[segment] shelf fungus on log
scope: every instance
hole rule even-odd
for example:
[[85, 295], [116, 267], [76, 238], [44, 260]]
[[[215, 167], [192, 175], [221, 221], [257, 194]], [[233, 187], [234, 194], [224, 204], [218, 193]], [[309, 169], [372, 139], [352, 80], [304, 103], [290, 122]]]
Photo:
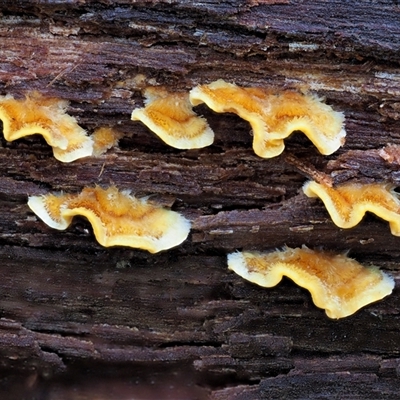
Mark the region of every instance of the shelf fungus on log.
[[144, 91], [145, 101], [145, 108], [134, 109], [131, 116], [131, 120], [139, 120], [143, 123], [167, 144], [175, 148], [182, 149], [187, 149], [202, 148], [211, 145], [214, 140], [214, 133], [205, 119], [199, 116], [193, 111], [192, 106], [189, 100], [189, 94], [185, 92], [172, 93], [161, 87], [149, 87]]
[[93, 188], [84, 188], [80, 194], [63, 194], [59, 195], [49, 194], [41, 196], [33, 196], [28, 199], [28, 207], [50, 227], [60, 230], [67, 229], [75, 215], [80, 215], [86, 217], [92, 225], [95, 237], [100, 244], [106, 247], [115, 246], [125, 246], [144, 249], [154, 253], [179, 245], [187, 238], [190, 230], [190, 222], [178, 213], [152, 204], [145, 198], [135, 198], [126, 191], [120, 191], [114, 186], [104, 189], [97, 186]]
[[336, 255], [328, 252], [314, 251], [304, 246], [296, 249], [286, 247], [283, 251], [277, 251], [270, 253], [248, 252], [236, 252], [228, 255], [228, 268], [247, 280], [264, 287], [272, 287], [278, 284], [285, 275], [300, 286], [306, 288], [311, 294], [313, 301], [316, 306], [324, 309], [329, 318], [340, 318], [347, 317], [366, 305], [379, 300], [390, 294], [395, 286], [393, 278], [374, 267], [364, 267], [356, 261], [342, 254]]
[[349, 228], [353, 227], [359, 223], [367, 211], [371, 212], [383, 219], [389, 222], [391, 233], [396, 236], [400, 236], [400, 202], [398, 194], [393, 190], [394, 186], [387, 183], [374, 183], [370, 184], [350, 183], [345, 184], [332, 188], [322, 184], [312, 181], [308, 181], [303, 187], [304, 193], [309, 197], [319, 197], [323, 202], [334, 223], [341, 228]]
[[25, 99], [18, 100], [9, 95], [0, 97], [0, 118], [3, 123], [3, 132], [6, 140], [11, 141], [18, 139], [22, 137], [37, 134], [41, 134], [49, 145], [53, 147], [53, 153], [55, 158], [63, 162], [70, 162], [83, 157], [90, 156], [93, 151], [93, 143], [91, 138], [86, 135], [86, 131], [78, 125], [75, 118], [66, 113], [67, 101], [54, 98], [46, 98], [36, 92], [27, 95]]
[[329, 155], [336, 151], [344, 142], [346, 133], [344, 129], [344, 118], [343, 113], [334, 111], [330, 106], [323, 103], [316, 96], [306, 95], [292, 91], [285, 91], [278, 93], [262, 88], [244, 88], [221, 80], [217, 80], [208, 85], [200, 85], [190, 90], [190, 100], [193, 105], [204, 103], [213, 110], [217, 112], [230, 112], [235, 113], [250, 123], [253, 131], [253, 149], [258, 156], [265, 158], [275, 157], [282, 153], [285, 147], [283, 140], [296, 131], [302, 131], [306, 135], [322, 154]]

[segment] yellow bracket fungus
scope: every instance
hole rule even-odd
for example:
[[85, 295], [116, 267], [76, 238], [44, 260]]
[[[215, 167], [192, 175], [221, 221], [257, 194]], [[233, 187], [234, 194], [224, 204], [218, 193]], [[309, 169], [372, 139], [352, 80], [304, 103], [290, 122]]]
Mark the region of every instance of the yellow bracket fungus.
[[166, 144], [179, 149], [187, 149], [202, 148], [212, 144], [214, 139], [214, 134], [212, 130], [205, 119], [197, 115], [192, 109], [188, 93], [171, 93], [163, 88], [157, 87], [149, 87], [143, 92], [146, 99], [144, 108], [134, 109], [131, 116], [131, 120], [139, 120], [163, 140]]
[[28, 199], [28, 207], [50, 227], [60, 230], [67, 229], [75, 215], [81, 215], [87, 218], [92, 225], [95, 237], [100, 244], [106, 247], [113, 246], [126, 246], [148, 250], [152, 254], [178, 245], [186, 239], [190, 230], [190, 222], [178, 213], [149, 203], [146, 199], [135, 198], [125, 191], [120, 192], [116, 187], [110, 187], [106, 190], [96, 186], [95, 188], [84, 188], [80, 194], [76, 194], [33, 196]]
[[264, 287], [272, 287], [278, 284], [284, 275], [309, 291], [316, 306], [324, 309], [329, 318], [341, 318], [351, 315], [363, 306], [379, 300], [391, 293], [394, 287], [394, 279], [374, 267], [364, 267], [354, 260], [342, 255], [336, 255], [326, 252], [314, 251], [304, 246], [300, 248], [286, 248], [282, 251], [267, 253], [252, 252], [232, 253], [228, 255], [228, 268], [247, 280]]
[[194, 106], [204, 102], [213, 110], [217, 112], [230, 112], [235, 113], [250, 123], [253, 131], [253, 149], [258, 156], [265, 158], [270, 158], [281, 154], [284, 149], [283, 139], [287, 138], [293, 131], [300, 130], [306, 135], [322, 154], [327, 155], [331, 154], [344, 144], [345, 132], [343, 125], [344, 117], [342, 113], [333, 111], [331, 107], [323, 103], [316, 97], [290, 91], [286, 91], [276, 94], [269, 90], [258, 88], [243, 88], [220, 79], [208, 85], [201, 85], [194, 88], [190, 91], [190, 101]]
[[41, 134], [49, 145], [53, 147], [53, 151], [55, 158], [63, 162], [70, 162], [82, 157], [91, 156], [93, 149], [93, 143], [91, 138], [86, 135], [86, 131], [77, 124], [76, 119], [65, 112], [68, 102], [54, 98], [47, 98], [43, 97], [38, 93], [34, 92], [26, 96], [25, 100], [17, 100], [8, 95], [0, 97], [0, 118], [3, 123], [3, 132], [6, 140], [11, 141], [18, 139], [22, 137], [37, 134]]
[[313, 181], [308, 181], [303, 187], [304, 193], [309, 197], [319, 197], [323, 202], [334, 223], [341, 228], [349, 228], [353, 227], [359, 223], [367, 211], [371, 212], [389, 222], [391, 233], [396, 236], [400, 236], [400, 200], [392, 185], [380, 183], [366, 184], [354, 183], [346, 184], [333, 188], [327, 186]]

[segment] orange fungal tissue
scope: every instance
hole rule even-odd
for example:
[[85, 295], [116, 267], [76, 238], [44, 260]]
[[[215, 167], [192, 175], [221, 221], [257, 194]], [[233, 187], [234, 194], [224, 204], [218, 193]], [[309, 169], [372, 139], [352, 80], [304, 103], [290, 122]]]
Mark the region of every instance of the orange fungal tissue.
[[400, 236], [400, 202], [398, 194], [394, 190], [393, 184], [381, 183], [364, 184], [358, 183], [348, 183], [332, 188], [322, 184], [312, 181], [308, 181], [303, 187], [304, 193], [309, 197], [319, 197], [323, 202], [334, 223], [341, 228], [349, 228], [353, 227], [359, 223], [367, 211], [371, 212], [383, 219], [389, 222], [391, 233], [396, 236]]
[[190, 229], [190, 222], [178, 213], [149, 203], [146, 198], [135, 198], [126, 191], [120, 191], [114, 186], [105, 189], [99, 187], [91, 188], [84, 188], [80, 194], [65, 194], [57, 195], [51, 194], [29, 197], [28, 205], [35, 214], [51, 227], [62, 231], [67, 228], [76, 214], [86, 217], [92, 225], [95, 237], [102, 246], [125, 246], [144, 249], [151, 253], [155, 253], [181, 244], [188, 236]]
[[342, 113], [334, 111], [330, 106], [323, 103], [317, 97], [303, 94], [292, 91], [285, 91], [277, 93], [261, 88], [243, 88], [220, 79], [207, 85], [200, 85], [190, 90], [190, 100], [193, 105], [204, 103], [213, 110], [220, 113], [227, 112], [235, 113], [250, 123], [253, 131], [253, 149], [258, 156], [265, 158], [270, 158], [281, 154], [284, 149], [283, 139], [287, 138], [293, 131], [302, 131], [306, 135], [322, 154], [329, 155], [336, 151], [344, 142], [346, 133], [344, 127], [344, 117]]
[[35, 92], [27, 95], [25, 99], [18, 100], [9, 95], [0, 97], [0, 118], [3, 123], [3, 133], [6, 140], [11, 141], [27, 136], [35, 134], [41, 134], [49, 145], [53, 147], [53, 151], [55, 158], [63, 162], [70, 162], [83, 157], [90, 156], [93, 150], [93, 143], [91, 138], [86, 135], [86, 131], [78, 125], [75, 118], [66, 113], [67, 101], [54, 98], [46, 98]]
[[113, 147], [117, 145], [119, 140], [123, 135], [122, 133], [112, 128], [108, 127], [100, 127], [94, 131], [92, 135], [93, 143], [93, 156], [99, 156], [103, 154], [108, 150]]
[[182, 149], [187, 149], [202, 148], [212, 144], [214, 139], [214, 134], [212, 130], [205, 119], [197, 115], [193, 110], [190, 102], [188, 92], [172, 93], [161, 87], [149, 87], [144, 91], [145, 101], [145, 108], [134, 109], [131, 116], [131, 120], [138, 120], [143, 123], [167, 144], [175, 148]]
[[391, 293], [394, 287], [394, 279], [375, 267], [364, 267], [356, 261], [342, 254], [336, 255], [328, 252], [314, 251], [304, 246], [300, 248], [286, 248], [282, 251], [277, 251], [270, 253], [248, 252], [236, 252], [228, 255], [228, 268], [247, 280], [263, 287], [272, 287], [278, 284], [283, 276], [287, 276], [297, 284], [310, 292], [315, 305], [325, 310], [328, 317], [336, 319], [346, 317], [368, 304], [380, 300]]

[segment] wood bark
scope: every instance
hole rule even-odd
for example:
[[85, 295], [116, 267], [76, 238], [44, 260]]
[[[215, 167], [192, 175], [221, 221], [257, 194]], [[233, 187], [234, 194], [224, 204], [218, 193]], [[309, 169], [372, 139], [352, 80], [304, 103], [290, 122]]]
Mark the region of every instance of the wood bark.
[[[318, 172], [330, 177], [335, 184], [348, 181], [388, 181], [397, 186], [400, 181], [399, 158], [382, 159], [380, 151], [385, 145], [400, 145], [400, 7], [397, 1], [306, 1], [277, 0], [185, 1], [114, 1], [2, 0], [0, 7], [0, 93], [19, 97], [32, 90], [71, 101], [68, 110], [89, 133], [99, 126], [116, 126], [124, 135], [117, 147], [102, 155], [63, 164], [54, 159], [50, 148], [39, 136], [8, 142], [1, 138], [0, 157], [0, 390], [10, 398], [47, 399], [94, 398], [247, 399], [398, 398], [400, 366], [399, 261], [399, 238], [390, 234], [388, 223], [369, 215], [355, 228], [343, 231], [333, 224], [320, 201], [306, 198], [300, 189], [307, 178]], [[249, 124], [233, 114], [215, 114], [203, 105], [195, 109], [207, 119], [217, 135], [213, 145], [204, 149], [183, 151], [168, 147], [141, 124], [130, 120], [131, 109], [143, 105], [141, 91], [145, 85], [163, 85], [178, 91], [221, 78], [242, 85], [311, 91], [326, 98], [326, 102], [346, 114], [347, 143], [330, 157], [321, 156], [305, 136], [298, 132], [285, 141], [286, 149], [281, 156], [265, 161], [253, 153]], [[345, 252], [365, 264], [373, 263], [394, 276], [397, 285], [392, 295], [346, 319], [331, 320], [312, 303], [309, 293], [288, 280], [269, 290], [250, 284], [227, 270], [226, 254], [237, 249], [269, 250], [286, 245], [293, 247], [304, 245]], [[150, 195], [192, 220], [192, 233], [181, 246], [155, 255], [129, 248], [103, 248], [95, 241], [89, 222], [78, 217], [67, 231], [55, 231], [40, 222], [26, 206], [27, 196], [56, 191], [74, 192], [95, 184], [133, 190], [136, 195]]]

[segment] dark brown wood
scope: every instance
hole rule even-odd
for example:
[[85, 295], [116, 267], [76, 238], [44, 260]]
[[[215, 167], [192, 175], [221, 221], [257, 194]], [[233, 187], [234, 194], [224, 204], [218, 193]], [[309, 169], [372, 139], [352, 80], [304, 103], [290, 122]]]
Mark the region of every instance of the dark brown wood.
[[[10, 399], [131, 398], [155, 399], [356, 398], [398, 398], [400, 362], [399, 261], [400, 238], [391, 235], [387, 223], [369, 215], [355, 229], [340, 230], [331, 221], [320, 201], [305, 197], [300, 188], [314, 174], [337, 183], [349, 181], [387, 181], [399, 186], [400, 170], [396, 146], [383, 153], [385, 145], [400, 145], [400, 8], [396, 1], [214, 1], [84, 1], [2, 0], [0, 7], [0, 93], [20, 96], [32, 90], [71, 101], [68, 111], [91, 133], [98, 126], [114, 126], [125, 134], [118, 146], [99, 158], [90, 157], [68, 164], [59, 163], [40, 136], [10, 142], [0, 139], [0, 391]], [[129, 120], [132, 109], [143, 104], [141, 89], [147, 85], [162, 84], [180, 91], [221, 78], [243, 85], [298, 89], [315, 92], [346, 115], [347, 144], [328, 158], [321, 155], [301, 132], [287, 139], [283, 155], [266, 161], [254, 155], [249, 125], [235, 115], [214, 113], [202, 105], [195, 109], [207, 119], [217, 135], [213, 145], [204, 149], [183, 151], [166, 146], [142, 124]], [[392, 295], [350, 317], [335, 322], [313, 305], [309, 293], [287, 280], [269, 290], [252, 285], [227, 270], [226, 254], [237, 249], [265, 250], [304, 245], [348, 252], [360, 262], [377, 265], [393, 275], [397, 285]], [[53, 231], [36, 218], [26, 205], [27, 196], [56, 191], [73, 192], [94, 184], [130, 189], [137, 195], [153, 195], [154, 199], [177, 210], [192, 221], [191, 235], [180, 247], [155, 255], [129, 248], [103, 248], [96, 243], [89, 222], [77, 217], [68, 231]]]

